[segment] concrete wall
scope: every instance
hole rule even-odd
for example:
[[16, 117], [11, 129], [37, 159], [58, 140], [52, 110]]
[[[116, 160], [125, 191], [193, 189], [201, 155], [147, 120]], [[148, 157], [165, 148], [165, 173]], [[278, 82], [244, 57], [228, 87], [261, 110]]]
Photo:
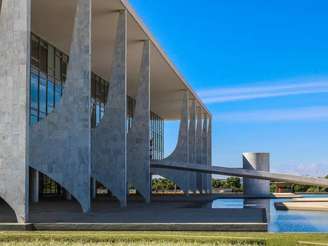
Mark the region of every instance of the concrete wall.
[[71, 45], [67, 76], [61, 101], [54, 111], [45, 119], [34, 125], [31, 129], [30, 154], [30, 165], [36, 170], [45, 174], [58, 183], [74, 196], [81, 205], [84, 212], [90, 211], [90, 186], [91, 164], [91, 140], [90, 131], [91, 127], [90, 110], [91, 91], [90, 90], [91, 68], [91, 0], [78, 0], [77, 3], [75, 21]]
[[0, 197], [4, 199], [11, 207], [15, 211], [18, 222], [26, 222], [28, 219], [28, 157], [27, 153], [28, 145], [28, 120], [29, 62], [30, 40], [30, 0], [3, 0], [1, 5], [0, 20], [0, 122]]
[[150, 202], [151, 193], [150, 166], [150, 149], [149, 145], [150, 141], [150, 42], [145, 40], [143, 50], [142, 61], [140, 70], [138, 90], [136, 98], [136, 103], [133, 122], [132, 123], [132, 127], [128, 133], [128, 183], [136, 188], [138, 192], [142, 195], [146, 202]]
[[105, 114], [99, 125], [93, 130], [93, 157], [92, 174], [95, 179], [103, 184], [119, 200], [122, 207], [127, 206], [127, 136], [126, 123], [127, 118], [126, 114], [127, 96], [127, 14], [125, 10], [118, 13], [118, 19], [114, 57], [114, 61], [112, 65], [112, 70], [107, 100], [105, 107]]
[[[247, 170], [267, 171], [268, 173], [270, 170], [270, 157], [269, 153], [243, 153], [243, 168]], [[250, 178], [245, 178], [243, 179], [244, 189], [244, 195], [249, 196], [268, 196], [270, 193], [270, 181], [266, 180], [261, 180]]]

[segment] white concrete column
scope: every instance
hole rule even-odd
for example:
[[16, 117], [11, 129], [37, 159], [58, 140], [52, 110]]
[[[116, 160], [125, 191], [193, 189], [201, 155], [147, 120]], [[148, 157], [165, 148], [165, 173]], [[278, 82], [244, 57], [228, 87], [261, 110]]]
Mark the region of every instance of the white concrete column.
[[127, 115], [126, 109], [127, 103], [127, 11], [123, 10], [117, 13], [117, 27], [113, 61], [111, 69], [111, 76], [109, 85], [107, 101], [105, 107], [105, 113], [99, 125], [93, 130], [94, 135], [93, 139], [94, 149], [93, 157], [92, 174], [98, 182], [102, 183], [119, 201], [121, 207], [127, 207], [127, 193], [128, 189], [127, 184], [127, 127], [126, 129]]
[[39, 172], [35, 170], [33, 170], [31, 174], [32, 178], [32, 183], [30, 184], [32, 196], [31, 199], [32, 197], [32, 202], [37, 203], [39, 202]]
[[[208, 120], [206, 115], [204, 115], [203, 118], [202, 136], [201, 153], [201, 165], [207, 166], [208, 162], [208, 158], [207, 160], [208, 154], [208, 149], [207, 145], [208, 141]], [[203, 173], [202, 175], [201, 173], [202, 179], [202, 193], [207, 193], [207, 181], [208, 175]]]
[[[212, 166], [212, 120], [211, 116], [208, 116], [208, 125], [207, 142], [207, 150], [208, 148], [207, 155], [207, 164], [208, 166]], [[212, 176], [211, 174], [207, 174], [207, 188], [209, 193], [213, 192], [212, 191]]]
[[72, 195], [80, 204], [84, 212], [89, 212], [91, 208], [90, 179], [91, 173], [91, 112], [90, 108], [91, 98], [91, 90], [90, 86], [91, 76], [91, 16], [92, 12], [91, 7], [91, 0], [77, 0], [76, 5], [68, 67], [67, 70], [67, 78], [65, 83], [61, 100], [57, 107], [44, 119], [31, 127], [30, 146], [30, 166], [51, 178], [72, 194]]
[[93, 178], [91, 180], [91, 191], [93, 201], [95, 198], [96, 200], [97, 193], [96, 180], [97, 179]]
[[[189, 129], [188, 128], [189, 136], [189, 163], [193, 163], [192, 164], [196, 163], [196, 103], [194, 98], [193, 97], [191, 104], [190, 112]], [[195, 172], [191, 172], [190, 175], [189, 187], [191, 191], [196, 192], [197, 190], [197, 173]]]
[[[202, 111], [200, 106], [198, 106], [197, 109], [197, 115], [196, 134], [196, 163], [201, 164], [202, 162], [202, 121]], [[197, 173], [197, 180], [196, 178], [197, 185], [197, 189], [201, 194], [203, 189], [202, 184], [202, 175], [201, 173]]]
[[29, 82], [30, 60], [30, 40], [31, 26], [30, 22], [31, 12], [31, 0], [1, 0], [0, 25], [0, 197], [4, 199], [15, 212], [18, 223], [24, 223], [28, 221], [29, 191], [28, 187], [29, 179], [28, 169], [29, 157], [28, 151], [29, 135], [29, 126], [28, 122], [29, 118]]
[[[243, 153], [243, 168], [248, 170], [265, 171], [270, 171], [270, 154], [268, 153]], [[244, 194], [245, 196], [256, 197], [269, 196], [270, 194], [270, 181], [266, 180], [261, 180], [250, 178], [244, 178], [243, 181], [244, 190]]]
[[136, 103], [133, 122], [132, 123], [132, 127], [128, 133], [127, 151], [128, 150], [127, 156], [128, 170], [127, 169], [128, 177], [128, 181], [142, 196], [147, 203], [149, 203], [151, 198], [150, 188], [150, 145], [149, 147], [150, 139], [150, 40], [144, 41], [142, 59], [139, 77], [139, 81], [136, 99]]

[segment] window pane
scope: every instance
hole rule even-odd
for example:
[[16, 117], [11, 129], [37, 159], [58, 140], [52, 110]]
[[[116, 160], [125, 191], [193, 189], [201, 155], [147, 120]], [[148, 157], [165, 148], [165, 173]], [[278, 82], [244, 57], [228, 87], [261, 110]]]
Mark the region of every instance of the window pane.
[[101, 115], [100, 117], [101, 112], [100, 105], [98, 102], [96, 105], [96, 124], [97, 126], [100, 122], [101, 118], [100, 119]]
[[31, 61], [32, 65], [38, 67], [39, 61], [39, 39], [33, 35], [32, 34], [31, 51]]
[[40, 62], [39, 67], [40, 71], [46, 74], [47, 74], [48, 66], [48, 53], [47, 44], [43, 42], [40, 42]]
[[30, 98], [31, 104], [30, 102], [31, 107], [37, 110], [38, 108], [38, 73], [37, 75], [36, 71], [32, 71], [31, 73], [31, 77], [30, 94]]
[[38, 122], [38, 111], [32, 108], [31, 107], [30, 121], [30, 125], [33, 125]]
[[60, 81], [61, 81], [61, 59], [60, 54], [57, 50], [56, 52], [55, 59], [55, 78]]
[[55, 64], [53, 63], [55, 63], [54, 52], [54, 48], [52, 46], [48, 46], [48, 75], [52, 77], [54, 77]]
[[54, 86], [53, 79], [49, 78], [48, 80], [47, 89], [47, 112], [48, 114], [53, 111], [54, 105]]
[[60, 100], [62, 93], [62, 86], [60, 81], [56, 81], [55, 88], [55, 106], [59, 104], [58, 103], [60, 102]]
[[40, 77], [39, 94], [39, 118], [42, 119], [46, 116], [46, 104], [47, 100], [46, 96], [47, 86], [47, 80], [45, 75], [43, 74], [41, 74]]
[[[69, 57], [64, 54], [62, 54], [62, 77], [65, 77], [66, 79], [67, 72], [68, 58]], [[65, 82], [65, 80], [62, 81]]]

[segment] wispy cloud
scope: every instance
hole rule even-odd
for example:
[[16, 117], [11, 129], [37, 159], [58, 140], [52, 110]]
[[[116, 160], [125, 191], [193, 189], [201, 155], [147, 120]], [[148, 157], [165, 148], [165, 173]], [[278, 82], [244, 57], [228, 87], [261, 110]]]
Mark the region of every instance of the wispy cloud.
[[260, 83], [264, 85], [255, 85], [239, 87], [223, 88], [216, 88], [203, 90], [198, 92], [203, 101], [208, 104], [230, 102], [235, 101], [252, 100], [256, 99], [277, 97], [297, 95], [307, 94], [324, 93], [328, 93], [328, 78], [323, 78], [319, 79], [304, 79], [284, 81], [280, 82], [275, 82], [273, 86], [271, 81], [269, 86], [269, 82], [265, 83]]
[[276, 168], [273, 162], [273, 165], [272, 172], [274, 172], [298, 175], [303, 176], [321, 177], [325, 177], [328, 173], [328, 166], [324, 163], [299, 163], [301, 164], [293, 163], [286, 163], [283, 165], [277, 165]]
[[273, 109], [261, 110], [247, 111], [220, 113], [214, 116], [215, 119], [224, 122], [278, 122], [302, 120], [309, 121], [328, 121], [328, 106], [314, 106], [312, 107], [307, 107], [288, 109]]

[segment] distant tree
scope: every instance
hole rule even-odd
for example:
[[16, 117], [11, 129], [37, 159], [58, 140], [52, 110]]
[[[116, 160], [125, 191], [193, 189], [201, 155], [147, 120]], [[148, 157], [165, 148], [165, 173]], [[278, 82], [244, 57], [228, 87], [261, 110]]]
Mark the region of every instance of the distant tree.
[[241, 182], [239, 177], [229, 177], [228, 179], [227, 177], [226, 183], [228, 188], [239, 188], [237, 189], [241, 188]]
[[277, 189], [277, 185], [275, 183], [271, 183], [270, 186], [270, 191], [271, 193], [276, 192]]
[[176, 187], [175, 183], [170, 180], [169, 180], [165, 178], [157, 178], [152, 180], [152, 190], [158, 192], [159, 190], [162, 191], [171, 191], [176, 189]]
[[292, 187], [292, 191], [295, 192], [306, 192], [308, 190], [309, 186], [305, 185], [293, 184]]
[[212, 179], [212, 187], [215, 188], [220, 188], [220, 180], [216, 179]]
[[239, 177], [229, 177], [224, 181], [223, 185], [222, 183], [223, 188], [230, 189], [232, 189], [232, 191], [241, 191], [241, 182]]

